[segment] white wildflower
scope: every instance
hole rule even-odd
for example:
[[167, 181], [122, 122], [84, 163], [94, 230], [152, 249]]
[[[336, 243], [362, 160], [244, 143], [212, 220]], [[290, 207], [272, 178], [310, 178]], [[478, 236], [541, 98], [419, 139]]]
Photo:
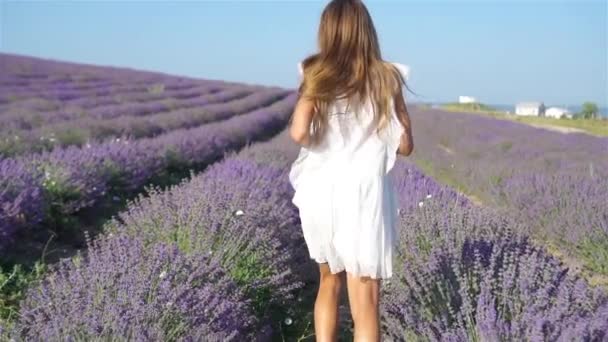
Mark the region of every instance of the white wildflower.
[[432, 198], [432, 196], [433, 195], [429, 194], [425, 197], [428, 199]]
[[422, 207], [424, 204], [421, 200], [418, 204], [419, 207]]
[[174, 304], [170, 301], [166, 303], [167, 308], [168, 307], [170, 307]]
[[162, 271], [159, 276], [160, 279], [164, 279], [167, 275], [166, 271]]
[[240, 216], [244, 215], [244, 212], [241, 210], [237, 210], [234, 215], [236, 216]]
[[290, 325], [294, 322], [293, 321], [290, 317], [286, 317], [288, 318], [285, 318], [284, 322], [286, 325]]

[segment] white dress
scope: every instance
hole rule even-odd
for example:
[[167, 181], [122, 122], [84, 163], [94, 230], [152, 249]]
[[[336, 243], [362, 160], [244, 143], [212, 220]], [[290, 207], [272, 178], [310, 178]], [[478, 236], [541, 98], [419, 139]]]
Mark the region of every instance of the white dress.
[[[295, 191], [292, 201], [298, 208], [304, 237], [311, 258], [320, 263], [328, 263], [332, 274], [345, 270], [352, 275], [386, 279], [392, 277], [392, 260], [397, 239], [396, 222], [398, 206], [393, 186], [391, 171], [394, 165], [401, 135], [404, 129], [396, 116], [393, 103], [391, 121], [379, 135], [374, 132], [373, 117], [369, 101], [360, 114], [359, 120], [347, 109], [346, 101], [340, 100], [330, 106], [328, 128], [321, 144], [312, 148], [302, 147], [289, 172], [289, 180]], [[393, 63], [406, 79], [409, 73], [409, 66]], [[300, 75], [303, 69], [299, 64]]]

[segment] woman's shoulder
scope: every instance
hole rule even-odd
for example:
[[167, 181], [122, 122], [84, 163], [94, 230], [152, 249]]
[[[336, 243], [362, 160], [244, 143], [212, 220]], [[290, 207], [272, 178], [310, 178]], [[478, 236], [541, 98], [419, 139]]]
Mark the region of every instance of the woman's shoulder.
[[297, 66], [298, 70], [300, 76], [303, 76], [305, 71], [306, 67], [311, 65], [315, 63], [319, 58], [319, 54], [315, 54], [309, 56], [298, 62]]
[[298, 62], [297, 66], [299, 75], [302, 76], [303, 76], [303, 61], [299, 61], [301, 62]]

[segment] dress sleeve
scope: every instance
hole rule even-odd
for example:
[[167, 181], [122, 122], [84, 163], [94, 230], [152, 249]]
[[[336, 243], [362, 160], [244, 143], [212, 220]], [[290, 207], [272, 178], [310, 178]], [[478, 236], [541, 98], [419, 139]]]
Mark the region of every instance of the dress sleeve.
[[410, 67], [407, 65], [399, 63], [394, 62], [390, 63], [393, 64], [397, 69], [400, 73], [403, 78], [407, 81], [409, 78], [410, 71]]
[[[405, 131], [405, 129], [399, 120], [398, 120], [394, 104], [393, 102], [392, 107], [392, 114], [390, 122], [387, 128], [387, 154], [386, 167], [385, 169], [387, 173], [392, 169], [396, 161], [397, 155], [397, 151], [399, 147], [402, 135]], [[402, 76], [404, 80], [408, 80], [410, 73], [410, 67], [406, 65], [398, 63], [391, 63], [396, 67]]]

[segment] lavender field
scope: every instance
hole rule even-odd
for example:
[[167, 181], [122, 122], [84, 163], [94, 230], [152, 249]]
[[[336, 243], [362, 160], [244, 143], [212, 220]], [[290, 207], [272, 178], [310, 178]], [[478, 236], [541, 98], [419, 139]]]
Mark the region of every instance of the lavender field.
[[484, 205], [501, 209], [503, 215], [511, 217], [525, 225], [527, 234], [551, 249], [552, 253], [559, 256], [573, 268], [580, 270], [594, 282], [608, 287], [608, 138], [602, 138], [580, 133], [562, 134], [512, 122], [492, 119], [471, 114], [451, 113], [438, 110], [422, 110], [414, 109], [413, 122], [417, 149], [413, 156], [414, 160], [433, 176], [463, 191]]
[[[292, 90], [182, 78], [129, 70], [67, 64], [1, 55], [0, 120], [6, 120], [0, 132], [5, 135], [0, 170], [0, 232], [3, 260], [0, 282], [0, 339], [36, 340], [239, 341], [315, 341], [312, 314], [318, 275], [315, 263], [309, 259], [287, 174], [299, 150], [284, 131], [296, 98]], [[577, 147], [558, 134], [539, 131], [520, 160], [505, 160], [509, 149], [523, 150], [527, 127], [507, 144], [497, 136], [502, 127], [491, 129], [493, 123], [466, 122], [467, 117], [442, 117], [440, 113], [413, 110], [416, 157], [398, 159], [393, 174], [399, 198], [399, 242], [395, 276], [382, 287], [381, 315], [385, 341], [608, 341], [608, 293], [562, 262], [539, 236], [574, 247], [592, 234], [597, 237], [606, 232], [606, 162], [600, 159], [607, 144], [581, 136]], [[84, 242], [68, 257], [21, 266], [15, 257], [24, 241], [50, 235], [69, 242], [72, 235], [83, 235]], [[347, 297], [343, 296], [341, 340], [353, 340]], [[103, 208], [116, 197], [124, 204], [109, 215]], [[93, 230], [86, 223], [95, 215], [101, 228]], [[446, 148], [459, 157], [457, 162], [442, 155]], [[476, 139], [484, 139], [469, 152], [463, 148]], [[527, 204], [526, 199], [543, 193], [542, 200]], [[476, 151], [480, 156], [468, 161], [463, 157]], [[486, 184], [493, 176], [502, 177], [499, 183]], [[564, 207], [549, 209], [557, 201]], [[493, 159], [483, 162], [486, 151]]]
[[294, 98], [289, 90], [211, 81], [190, 80], [157, 74], [47, 62], [2, 55], [1, 65], [2, 79], [1, 118], [7, 120], [1, 131], [3, 145], [0, 162], [0, 250], [21, 237], [40, 230], [50, 229], [59, 235], [76, 220], [80, 211], [121, 195], [136, 192], [149, 181], [192, 168], [200, 169], [218, 159], [227, 151], [239, 148], [252, 141], [268, 137], [283, 127], [290, 113]]

